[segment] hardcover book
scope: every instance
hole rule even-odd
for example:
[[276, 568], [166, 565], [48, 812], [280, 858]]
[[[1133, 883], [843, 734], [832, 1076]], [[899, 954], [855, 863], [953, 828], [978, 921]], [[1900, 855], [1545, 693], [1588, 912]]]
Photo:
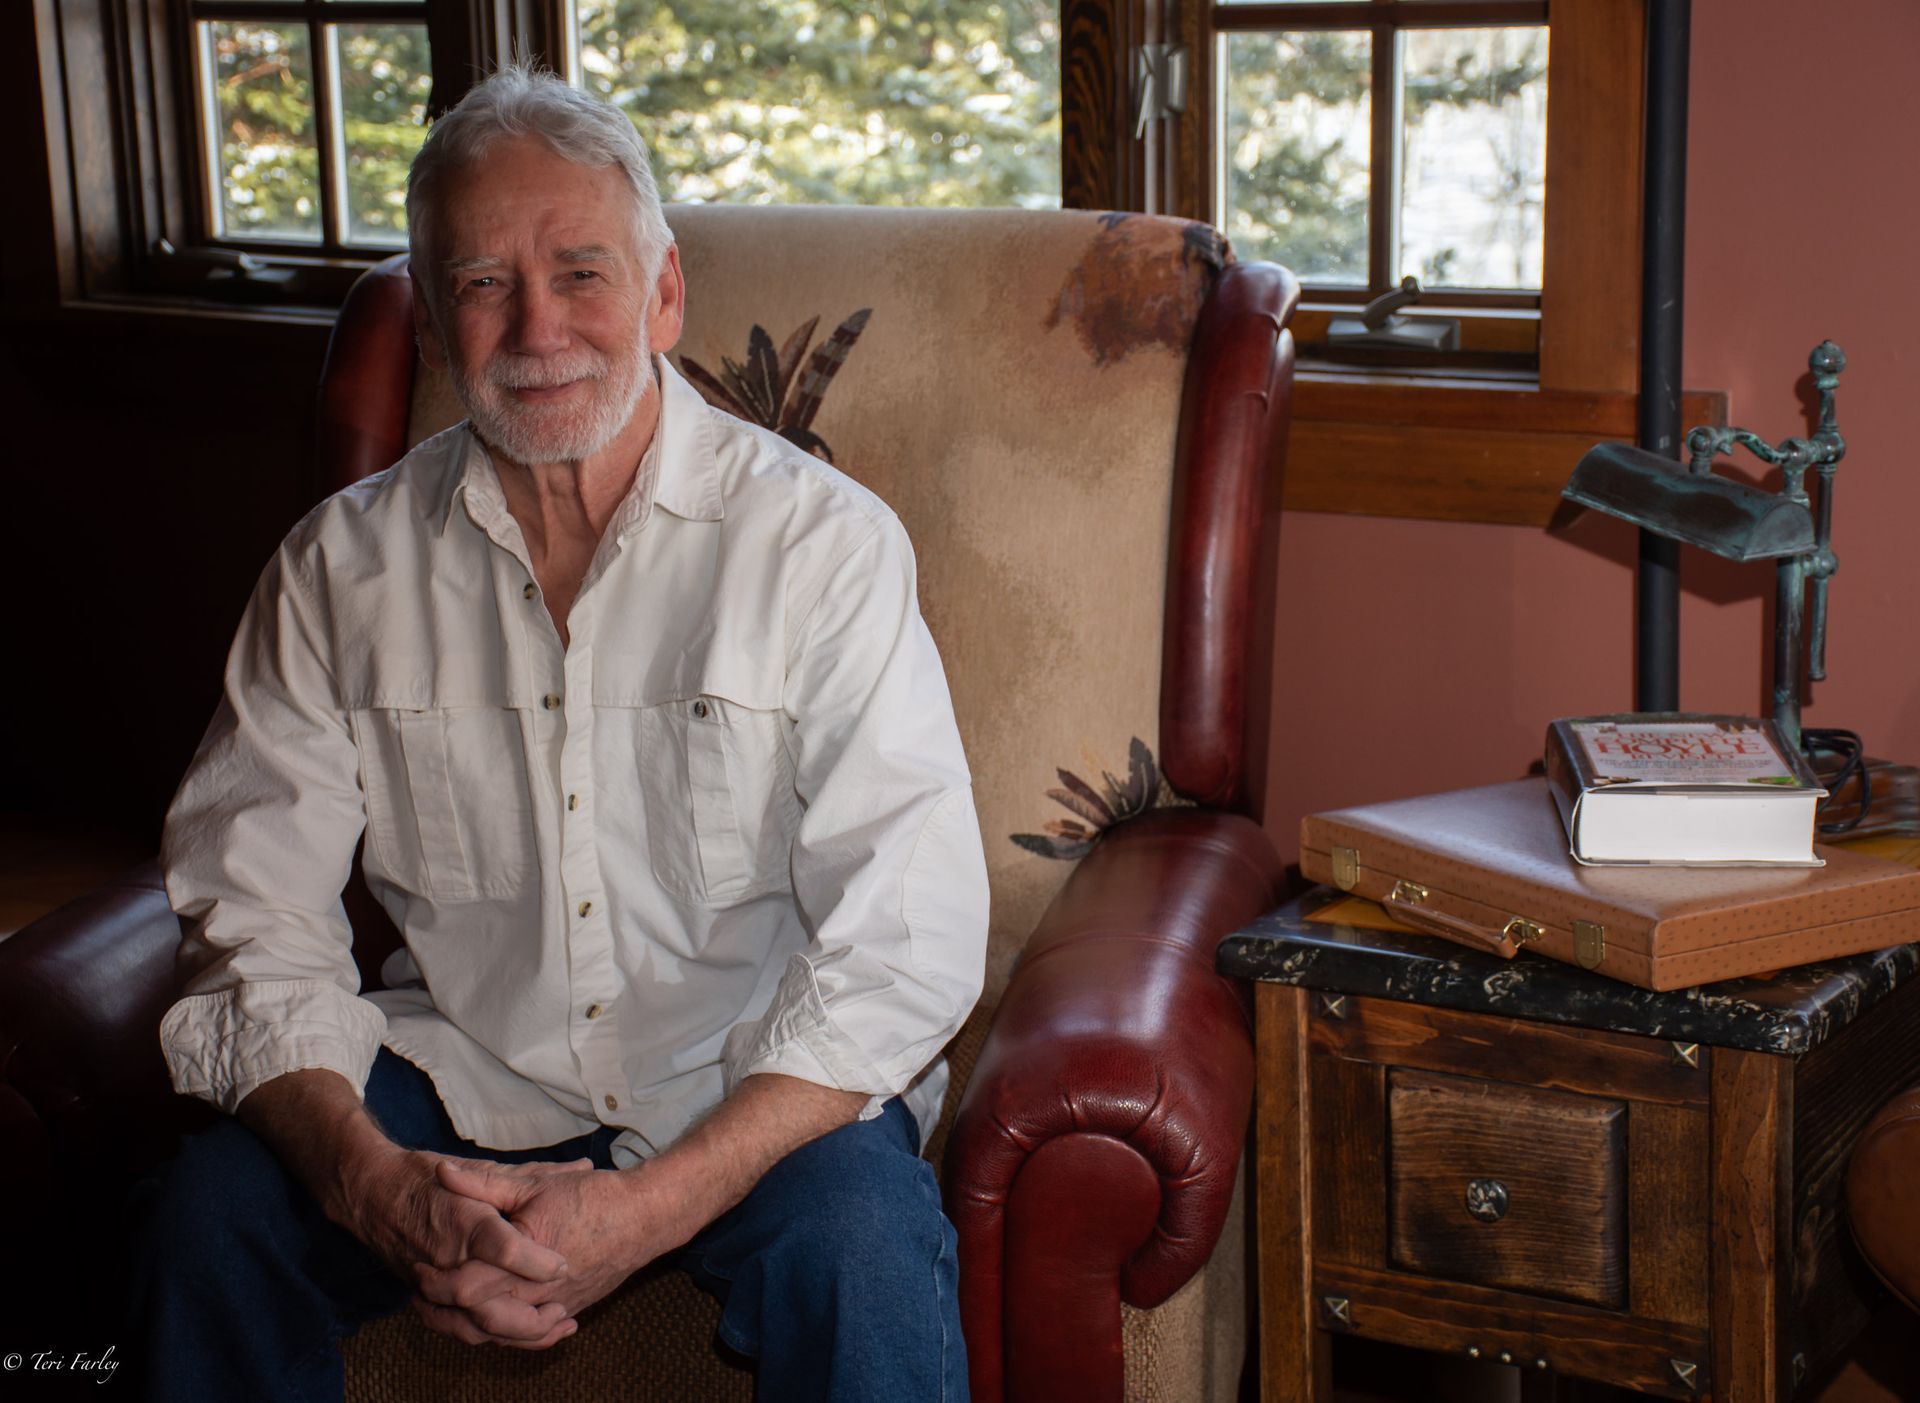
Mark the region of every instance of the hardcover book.
[[1546, 738], [1545, 770], [1576, 861], [1587, 865], [1818, 866], [1814, 843], [1816, 809], [1825, 794], [1797, 749], [1787, 744], [1774, 722], [1739, 716], [1675, 713], [1649, 713], [1560, 719], [1550, 725]]

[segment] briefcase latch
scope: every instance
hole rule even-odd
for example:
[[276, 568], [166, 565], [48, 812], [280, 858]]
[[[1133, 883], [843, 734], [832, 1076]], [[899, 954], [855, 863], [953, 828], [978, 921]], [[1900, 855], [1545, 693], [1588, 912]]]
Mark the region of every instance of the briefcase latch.
[[1540, 924], [1515, 915], [1504, 927], [1502, 935], [1517, 948], [1539, 940], [1545, 932]]
[[1358, 883], [1361, 869], [1357, 848], [1334, 845], [1331, 850], [1331, 859], [1334, 882], [1342, 891], [1352, 891]]
[[1605, 926], [1599, 923], [1575, 919], [1572, 923], [1575, 958], [1582, 967], [1591, 970], [1598, 968], [1606, 957]]

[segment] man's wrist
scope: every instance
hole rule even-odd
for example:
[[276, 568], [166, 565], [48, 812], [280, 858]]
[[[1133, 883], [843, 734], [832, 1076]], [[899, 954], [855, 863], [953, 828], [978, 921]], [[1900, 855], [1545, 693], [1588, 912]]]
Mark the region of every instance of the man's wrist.
[[370, 1206], [386, 1201], [382, 1185], [391, 1178], [408, 1152], [382, 1135], [368, 1117], [363, 1129], [357, 1126], [347, 1132], [340, 1138], [332, 1172], [326, 1174], [318, 1197], [325, 1215], [334, 1223], [361, 1237], [360, 1214]]
[[622, 1249], [633, 1258], [634, 1269], [686, 1244], [727, 1207], [711, 1190], [717, 1187], [708, 1175], [704, 1183], [693, 1156], [676, 1147], [617, 1174], [622, 1187]]

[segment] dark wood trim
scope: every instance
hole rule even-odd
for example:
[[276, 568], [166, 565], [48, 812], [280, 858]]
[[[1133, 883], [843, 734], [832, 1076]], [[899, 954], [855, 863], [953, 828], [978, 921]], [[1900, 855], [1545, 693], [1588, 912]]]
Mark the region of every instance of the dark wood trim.
[[1794, 1390], [1783, 1374], [1792, 1253], [1789, 1225], [1793, 1064], [1789, 1058], [1715, 1048], [1712, 1065], [1714, 1091], [1711, 1138], [1712, 1234], [1710, 1257], [1712, 1328], [1711, 1388], [1715, 1399], [1730, 1403], [1784, 1403]]
[[1257, 1034], [1254, 1118], [1259, 1359], [1262, 1403], [1333, 1403], [1330, 1338], [1317, 1325], [1313, 1301], [1315, 1254], [1312, 1216], [1313, 1146], [1308, 1131], [1310, 1103], [1306, 1030], [1310, 992], [1304, 988], [1263, 982], [1254, 986]]
[[1370, 35], [1368, 273], [1364, 296], [1376, 295], [1388, 288], [1392, 279], [1391, 264], [1394, 254], [1395, 210], [1399, 179], [1396, 132], [1400, 111], [1397, 77], [1398, 31], [1389, 24], [1375, 24]]
[[[1287, 510], [1546, 527], [1564, 511], [1560, 492], [1580, 457], [1600, 439], [1632, 439], [1633, 395], [1619, 392], [1575, 393], [1385, 376], [1301, 375], [1287, 457], [1284, 504]], [[1725, 423], [1727, 410], [1724, 394], [1692, 391], [1683, 398], [1684, 423]]]
[[1216, 30], [1268, 30], [1357, 29], [1381, 26], [1415, 28], [1473, 27], [1506, 24], [1545, 23], [1548, 17], [1547, 0], [1375, 0], [1369, 4], [1216, 4], [1211, 14]]
[[1217, 59], [1217, 44], [1207, 25], [1207, 0], [1178, 0], [1170, 41], [1182, 45], [1188, 53], [1189, 89], [1186, 110], [1170, 119], [1167, 146], [1167, 193], [1163, 212], [1208, 223], [1215, 223], [1215, 157], [1211, 118]]
[[427, 0], [292, 0], [193, 0], [187, 8], [189, 21], [213, 20], [274, 22], [295, 19], [332, 23], [419, 22], [427, 10]]
[[[1524, 309], [1538, 308], [1539, 294], [1482, 289], [1442, 287], [1434, 289], [1431, 300], [1421, 302], [1421, 309], [1432, 310], [1454, 307], [1467, 308]], [[1322, 287], [1314, 289], [1310, 295], [1314, 302], [1322, 304], [1363, 305], [1378, 294], [1370, 289]]]
[[1117, 80], [1124, 53], [1119, 12], [1124, 0], [1063, 0], [1061, 32], [1063, 207], [1073, 209], [1124, 209], [1124, 178], [1119, 168], [1120, 128], [1126, 117], [1127, 89]]
[[316, 18], [308, 21], [313, 94], [313, 133], [317, 151], [317, 182], [319, 186], [321, 253], [332, 255], [343, 251], [347, 220], [340, 195], [345, 176], [339, 165], [345, 160], [344, 132], [337, 133], [342, 139], [336, 144], [336, 125], [340, 124], [339, 101], [325, 40], [326, 25]]
[[1538, 1089], [1705, 1109], [1709, 1090], [1706, 1072], [1676, 1065], [1669, 1045], [1647, 1038], [1554, 1024], [1515, 1021], [1505, 1028], [1498, 1046], [1489, 1045], [1473, 1020], [1454, 1011], [1380, 999], [1354, 997], [1351, 1017], [1312, 1016], [1307, 1033], [1308, 1044], [1318, 1053], [1389, 1066], [1523, 1084]]
[[1638, 382], [1641, 251], [1641, 135], [1644, 83], [1645, 4], [1606, 0], [1558, 0], [1551, 31], [1540, 379], [1548, 388], [1635, 391]]
[[[1491, 1361], [1504, 1351], [1523, 1365], [1542, 1357], [1553, 1371], [1576, 1377], [1601, 1378], [1659, 1397], [1686, 1399], [1696, 1396], [1675, 1381], [1668, 1360], [1700, 1356], [1707, 1342], [1704, 1332], [1677, 1324], [1642, 1320], [1609, 1310], [1451, 1280], [1443, 1283], [1415, 1273], [1327, 1263], [1315, 1269], [1311, 1291], [1315, 1295], [1347, 1298], [1355, 1335], [1458, 1356], [1471, 1345]], [[1513, 1322], [1502, 1328], [1488, 1324], [1492, 1321]]]
[[[230, 316], [274, 318], [276, 310], [195, 298], [198, 282], [153, 253], [162, 236], [184, 251], [211, 246], [253, 253], [301, 273], [287, 300], [337, 306], [354, 277], [394, 250], [345, 244], [337, 171], [329, 175], [332, 134], [341, 114], [327, 96], [327, 56], [320, 37], [324, 24], [376, 22], [426, 23], [433, 55], [436, 111], [458, 99], [494, 58], [518, 48], [534, 56], [558, 56], [563, 0], [304, 0], [283, 4], [235, 0], [34, 0], [28, 6], [4, 6], [17, 67], [13, 131], [39, 131], [49, 200], [7, 239], [8, 312], [33, 317], [87, 299], [151, 296], [157, 315], [177, 316], [196, 305]], [[315, 141], [330, 154], [321, 161], [322, 238], [317, 244], [213, 238], [197, 73], [197, 26], [202, 20], [238, 20], [305, 24], [314, 61]]]

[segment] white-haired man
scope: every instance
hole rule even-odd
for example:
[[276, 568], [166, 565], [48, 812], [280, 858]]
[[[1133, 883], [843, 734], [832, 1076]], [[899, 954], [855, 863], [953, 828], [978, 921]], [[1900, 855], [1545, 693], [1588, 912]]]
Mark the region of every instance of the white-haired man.
[[[236, 636], [223, 700], [169, 814], [164, 853], [188, 982], [160, 1030], [176, 1086], [233, 1114], [185, 1146], [160, 1185], [135, 1285], [150, 1382], [160, 1395], [196, 1399], [339, 1396], [341, 1335], [409, 1300], [430, 1325], [464, 1341], [547, 1348], [574, 1332], [577, 1315], [646, 1263], [670, 1257], [723, 1300], [722, 1338], [757, 1359], [768, 1397], [964, 1398], [953, 1236], [918, 1148], [946, 1089], [939, 1051], [978, 997], [984, 958], [987, 881], [967, 775], [938, 658], [916, 608], [912, 555], [897, 520], [873, 496], [778, 438], [711, 410], [662, 358], [681, 330], [685, 286], [640, 143], [624, 115], [545, 76], [510, 67], [482, 84], [430, 131], [407, 192], [422, 358], [449, 373], [470, 419], [309, 514], [267, 568]], [[406, 940], [375, 994], [360, 996], [339, 896], [363, 832], [365, 876]]]

